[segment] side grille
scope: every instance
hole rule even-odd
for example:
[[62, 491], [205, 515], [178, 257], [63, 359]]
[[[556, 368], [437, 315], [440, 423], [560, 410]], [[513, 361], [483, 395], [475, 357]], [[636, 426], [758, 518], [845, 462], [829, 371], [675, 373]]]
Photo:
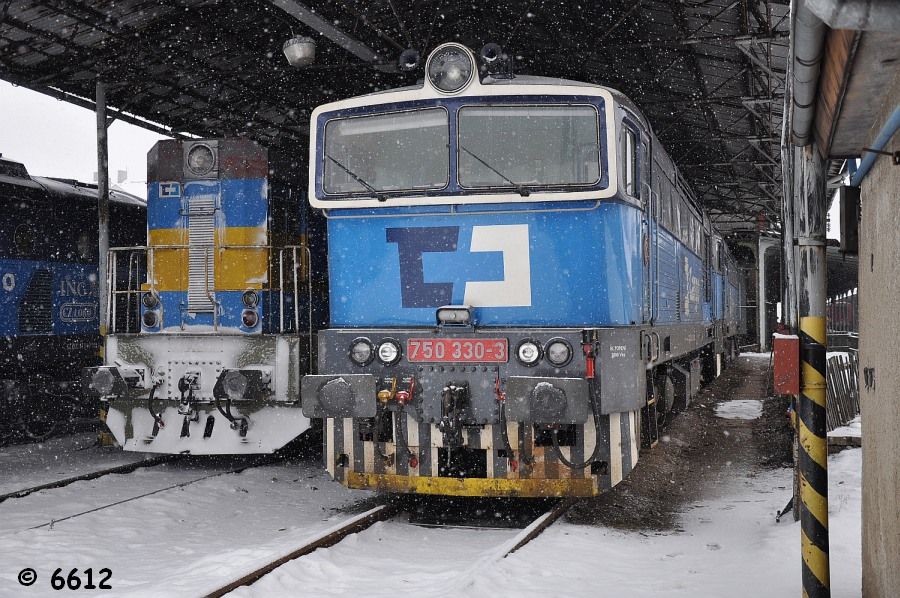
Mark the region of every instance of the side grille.
[[190, 198], [188, 220], [189, 233], [188, 296], [188, 310], [192, 312], [214, 312], [214, 304], [211, 300], [214, 287], [214, 261], [215, 217], [216, 195], [197, 195]]
[[52, 333], [52, 288], [53, 276], [49, 270], [35, 270], [28, 287], [19, 305], [18, 317], [19, 331], [23, 333]]

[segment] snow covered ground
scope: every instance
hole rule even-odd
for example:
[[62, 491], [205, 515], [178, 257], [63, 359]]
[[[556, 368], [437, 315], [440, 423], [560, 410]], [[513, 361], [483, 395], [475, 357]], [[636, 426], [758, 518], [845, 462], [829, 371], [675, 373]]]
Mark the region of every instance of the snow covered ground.
[[136, 453], [127, 453], [115, 447], [102, 448], [95, 446], [97, 437], [96, 433], [83, 433], [65, 437], [51, 439], [43, 443], [14, 445], [0, 449], [0, 494], [57, 481], [90, 472], [140, 461], [147, 456]]
[[[165, 464], [122, 475], [110, 475], [0, 503], [0, 597], [58, 596], [49, 581], [55, 569], [93, 569], [96, 584], [100, 568], [110, 568], [112, 590], [77, 591], [78, 596], [199, 596], [270, 561], [273, 555], [289, 552], [310, 537], [348, 516], [335, 510], [372, 496], [367, 492], [352, 492], [328, 480], [318, 460], [251, 468], [239, 474], [222, 475], [65, 520], [61, 518], [236, 467], [240, 460], [208, 462], [196, 458], [186, 463]], [[37, 572], [37, 582], [27, 589], [18, 584], [17, 573], [28, 566]], [[27, 529], [53, 520], [58, 523], [37, 529]]]
[[853, 419], [843, 426], [836, 428], [828, 433], [828, 437], [861, 437], [862, 433], [861, 428], [861, 415], [856, 415]]
[[[557, 523], [524, 548], [505, 559], [491, 558], [513, 532], [509, 530], [436, 530], [391, 522], [381, 523], [334, 546], [285, 565], [253, 585], [236, 591], [234, 596], [260, 598], [299, 596], [440, 597], [555, 596], [580, 597], [612, 596], [643, 598], [674, 597], [697, 598], [793, 596], [801, 595], [799, 525], [787, 518], [777, 525], [773, 517], [790, 495], [791, 469], [779, 469], [752, 473], [735, 479], [731, 487], [714, 499], [692, 505], [682, 517], [682, 531], [667, 533], [624, 532], [605, 528]], [[855, 449], [830, 456], [832, 597], [859, 597], [861, 585], [860, 502], [861, 450]]]
[[724, 401], [717, 404], [715, 412], [716, 416], [725, 419], [731, 419], [750, 420], [759, 418], [762, 414], [763, 404], [761, 400], [748, 399], [750, 400], [736, 400]]
[[[519, 529], [425, 528], [397, 520], [380, 523], [333, 546], [289, 563], [253, 585], [235, 590], [236, 597], [356, 596], [389, 597], [593, 596], [714, 598], [800, 595], [799, 525], [787, 518], [777, 525], [773, 517], [790, 495], [791, 469], [742, 469], [705, 499], [687, 506], [675, 532], [627, 531], [557, 522], [538, 538], [506, 559], [497, 558]], [[233, 467], [234, 463], [207, 464], [194, 460], [79, 483], [0, 503], [0, 597], [58, 596], [48, 582], [55, 569], [111, 568], [110, 591], [77, 591], [79, 596], [199, 596], [296, 548], [348, 517], [336, 509], [356, 504], [356, 511], [366, 507], [372, 494], [348, 491], [325, 477], [317, 460], [252, 468], [242, 473], [219, 476], [36, 529], [27, 528]], [[830, 456], [830, 487], [832, 595], [836, 598], [860, 596], [860, 493], [861, 449], [852, 449]], [[29, 588], [20, 587], [16, 574], [25, 567], [35, 568], [39, 580]], [[33, 454], [32, 464], [43, 462]]]

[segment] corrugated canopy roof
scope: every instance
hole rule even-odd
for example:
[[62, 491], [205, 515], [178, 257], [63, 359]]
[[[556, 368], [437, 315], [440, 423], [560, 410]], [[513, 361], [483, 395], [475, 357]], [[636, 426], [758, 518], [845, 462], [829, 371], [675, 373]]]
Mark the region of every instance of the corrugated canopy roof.
[[[443, 41], [459, 40], [476, 50], [494, 40], [516, 57], [519, 73], [562, 77], [613, 86], [626, 94], [644, 111], [660, 139], [720, 226], [755, 229], [760, 221], [778, 226], [782, 191], [779, 149], [789, 26], [789, 3], [763, 0], [615, 0], [603, 2], [542, 1], [446, 2], [435, 0], [354, 0], [301, 3], [290, 0], [0, 0], [0, 78], [92, 108], [96, 78], [108, 81], [107, 101], [125, 120], [149, 120], [163, 129], [206, 136], [247, 135], [268, 145], [302, 149], [306, 143], [310, 109], [323, 102], [414, 82], [421, 73], [400, 73], [395, 67], [400, 51], [411, 46], [424, 55]], [[318, 42], [316, 64], [297, 70], [288, 66], [281, 52], [282, 43], [294, 33], [315, 35]]]

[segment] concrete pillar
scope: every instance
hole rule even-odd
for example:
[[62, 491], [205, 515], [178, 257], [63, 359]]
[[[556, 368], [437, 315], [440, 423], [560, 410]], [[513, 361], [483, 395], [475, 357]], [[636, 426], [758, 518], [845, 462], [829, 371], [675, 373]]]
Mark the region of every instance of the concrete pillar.
[[104, 81], [98, 80], [96, 84], [96, 99], [95, 103], [96, 111], [98, 176], [98, 284], [100, 335], [105, 337], [108, 331], [108, 316], [107, 259], [109, 247], [109, 220], [108, 157], [106, 99], [106, 87]]
[[[898, 395], [900, 379], [897, 357], [900, 352], [900, 200], [900, 166], [893, 165], [890, 157], [880, 155], [860, 185], [861, 221], [859, 240], [859, 391], [862, 416], [863, 451], [862, 485], [862, 593], [864, 598], [885, 598], [897, 596], [900, 585], [900, 515], [897, 510], [900, 493], [900, 402]], [[891, 113], [900, 103], [900, 72], [886, 92], [866, 139], [866, 146], [870, 147]], [[900, 132], [884, 147], [885, 151], [900, 151]]]
[[767, 301], [768, 295], [766, 291], [767, 285], [766, 257], [768, 249], [779, 247], [781, 240], [769, 237], [760, 236], [758, 240], [757, 256], [758, 276], [758, 291], [757, 295], [758, 315], [758, 335], [760, 351], [766, 351], [768, 347], [772, 331], [767, 329], [768, 317], [768, 305]]

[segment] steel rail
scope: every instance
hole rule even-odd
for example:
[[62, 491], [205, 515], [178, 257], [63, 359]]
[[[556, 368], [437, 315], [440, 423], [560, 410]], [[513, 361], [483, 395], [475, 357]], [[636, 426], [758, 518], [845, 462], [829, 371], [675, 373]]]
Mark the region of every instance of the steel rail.
[[[310, 554], [318, 549], [334, 546], [350, 535], [363, 531], [378, 522], [388, 520], [403, 510], [398, 503], [379, 506], [353, 517], [336, 527], [325, 531], [301, 547], [207, 594], [203, 598], [220, 598], [240, 587], [251, 585], [284, 564]], [[475, 563], [476, 568], [491, 565], [515, 552], [536, 538], [556, 521], [579, 500], [575, 498], [560, 500], [554, 507], [537, 518], [513, 538], [493, 550], [489, 551], [487, 558]]]
[[240, 587], [252, 584], [282, 565], [313, 552], [318, 549], [333, 546], [348, 536], [366, 529], [375, 523], [392, 517], [401, 510], [397, 503], [379, 506], [351, 518], [346, 522], [337, 527], [326, 531], [301, 547], [272, 561], [268, 564], [261, 567], [205, 595], [205, 598], [219, 598]]
[[181, 456], [179, 455], [161, 455], [159, 456], [109, 468], [95, 471], [36, 486], [15, 491], [0, 495], [0, 503], [12, 498], [22, 498], [36, 492], [44, 490], [60, 488], [76, 482], [92, 480], [108, 475], [130, 473], [140, 468], [155, 466], [172, 460]]

